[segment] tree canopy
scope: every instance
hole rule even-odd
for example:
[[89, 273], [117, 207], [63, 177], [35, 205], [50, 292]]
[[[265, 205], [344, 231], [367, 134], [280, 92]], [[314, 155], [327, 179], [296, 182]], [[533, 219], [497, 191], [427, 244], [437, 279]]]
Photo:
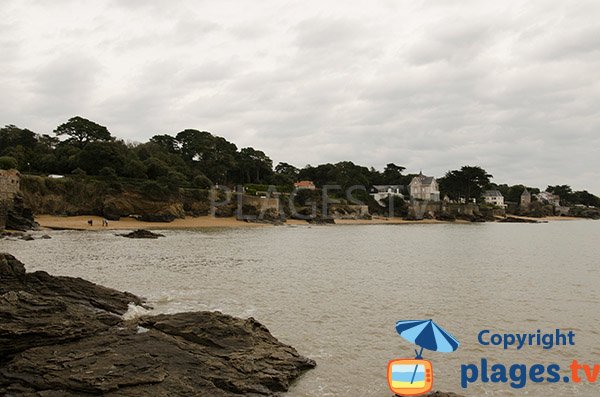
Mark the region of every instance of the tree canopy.
[[77, 116], [70, 119], [65, 123], [58, 126], [53, 132], [58, 136], [66, 135], [70, 138], [66, 139], [76, 146], [83, 148], [87, 143], [99, 141], [111, 141], [113, 138], [107, 128], [87, 119]]
[[483, 190], [489, 186], [492, 175], [488, 174], [484, 169], [478, 166], [464, 166], [459, 170], [448, 171], [445, 176], [439, 179], [440, 191], [442, 195], [446, 195], [450, 198], [454, 200], [464, 199], [469, 200], [473, 198], [478, 199], [481, 197]]
[[[374, 185], [408, 185], [415, 174], [404, 174], [405, 167], [394, 163], [387, 163], [382, 171], [347, 161], [304, 166], [300, 168], [285, 162], [279, 162], [274, 168], [271, 158], [261, 150], [251, 147], [238, 148], [234, 143], [206, 131], [186, 129], [174, 134], [156, 134], [144, 143], [127, 143], [113, 137], [107, 128], [92, 121], [76, 116], [55, 128], [55, 136], [37, 134], [30, 130], [11, 125], [0, 128], [0, 168], [16, 168], [24, 172], [46, 174], [84, 175], [112, 180], [119, 178], [142, 180], [150, 190], [156, 188], [194, 187], [204, 189], [214, 184], [233, 186], [238, 184], [277, 185], [289, 191], [298, 180], [312, 180], [318, 188], [327, 185], [339, 185], [343, 190], [358, 185], [368, 188]], [[495, 188], [501, 191], [507, 201], [518, 202], [525, 185], [495, 185], [491, 183], [492, 176], [479, 166], [464, 166], [459, 169], [448, 171], [439, 181], [442, 196], [446, 194], [453, 200], [479, 198], [484, 189]], [[560, 195], [563, 204], [578, 204], [600, 206], [600, 198], [586, 191], [573, 191], [569, 185], [547, 186], [547, 191]], [[355, 192], [356, 198], [368, 199], [365, 190]], [[533, 194], [538, 193], [539, 189], [526, 187]]]

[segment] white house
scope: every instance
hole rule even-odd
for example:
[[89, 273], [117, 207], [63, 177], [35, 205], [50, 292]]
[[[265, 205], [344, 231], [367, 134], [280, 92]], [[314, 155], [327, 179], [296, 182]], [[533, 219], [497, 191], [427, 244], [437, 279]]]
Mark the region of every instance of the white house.
[[499, 207], [503, 208], [507, 207], [506, 206], [504, 202], [504, 198], [500, 191], [496, 190], [486, 190], [483, 194], [483, 196], [485, 203]]
[[404, 199], [403, 191], [405, 186], [401, 185], [374, 185], [370, 190], [370, 194], [379, 204], [383, 205], [382, 200], [390, 196], [395, 196]]
[[419, 175], [415, 176], [412, 180], [409, 186], [410, 190], [410, 195], [411, 199], [425, 200], [430, 201], [440, 201], [440, 193], [438, 183], [434, 177], [428, 177], [424, 175], [420, 171]]
[[556, 206], [560, 206], [560, 196], [554, 194], [550, 192], [544, 191], [536, 195], [538, 201], [543, 202], [547, 202], [552, 205]]

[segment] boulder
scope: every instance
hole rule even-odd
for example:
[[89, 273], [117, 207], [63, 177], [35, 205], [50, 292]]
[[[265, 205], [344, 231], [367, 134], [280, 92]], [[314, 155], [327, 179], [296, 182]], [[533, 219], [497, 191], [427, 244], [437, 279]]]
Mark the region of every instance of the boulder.
[[158, 233], [154, 233], [148, 230], [143, 229], [139, 229], [132, 232], [124, 234], [118, 234], [116, 235], [129, 238], [148, 239], [157, 239], [160, 237], [166, 237], [163, 235]]
[[510, 216], [505, 217], [505, 218], [498, 220], [498, 222], [505, 223], [541, 223], [543, 222], [537, 220], [531, 219], [514, 217]]
[[315, 362], [298, 354], [294, 348], [280, 342], [262, 325], [252, 318], [240, 319], [216, 312], [181, 313], [173, 315], [147, 316], [127, 321], [120, 316], [126, 307], [123, 302], [143, 303], [140, 298], [93, 284], [84, 280], [65, 277], [53, 277], [42, 272], [26, 273], [24, 265], [9, 254], [0, 254], [0, 395], [19, 397], [119, 396], [273, 396], [287, 391], [291, 383], [305, 371], [314, 367]]

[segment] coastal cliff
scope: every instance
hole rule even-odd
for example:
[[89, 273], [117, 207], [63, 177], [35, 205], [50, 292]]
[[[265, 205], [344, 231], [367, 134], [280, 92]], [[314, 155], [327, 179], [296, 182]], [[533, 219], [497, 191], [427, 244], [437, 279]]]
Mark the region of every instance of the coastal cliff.
[[292, 347], [281, 343], [262, 325], [252, 318], [240, 319], [216, 312], [201, 312], [148, 316], [127, 320], [122, 317], [131, 305], [144, 306], [144, 300], [131, 294], [103, 287], [78, 278], [52, 276], [44, 272], [27, 273], [23, 264], [9, 254], [0, 254], [0, 396], [89, 396], [93, 395], [116, 396], [231, 396], [240, 395], [271, 396], [286, 391], [294, 380], [307, 370], [316, 366], [315, 362], [302, 356]]

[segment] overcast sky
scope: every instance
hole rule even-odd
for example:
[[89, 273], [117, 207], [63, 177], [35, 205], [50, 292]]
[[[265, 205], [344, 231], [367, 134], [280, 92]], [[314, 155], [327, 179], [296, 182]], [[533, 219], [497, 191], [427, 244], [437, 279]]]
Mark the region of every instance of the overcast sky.
[[156, 133], [175, 133], [186, 128], [205, 130], [224, 137], [241, 147], [251, 146], [264, 151], [276, 162], [285, 161], [298, 166], [347, 160], [381, 169], [388, 161], [407, 167], [408, 171], [437, 176], [465, 164], [483, 166], [498, 183], [521, 183], [542, 187], [548, 184], [568, 184], [600, 195], [600, 0], [558, 1], [413, 1], [312, 1], [255, 0], [181, 1], [116, 0], [110, 1], [43, 1], [4, 0], [0, 1], [0, 124], [13, 124], [46, 134], [75, 114], [107, 126], [113, 135], [128, 140], [145, 141]]

